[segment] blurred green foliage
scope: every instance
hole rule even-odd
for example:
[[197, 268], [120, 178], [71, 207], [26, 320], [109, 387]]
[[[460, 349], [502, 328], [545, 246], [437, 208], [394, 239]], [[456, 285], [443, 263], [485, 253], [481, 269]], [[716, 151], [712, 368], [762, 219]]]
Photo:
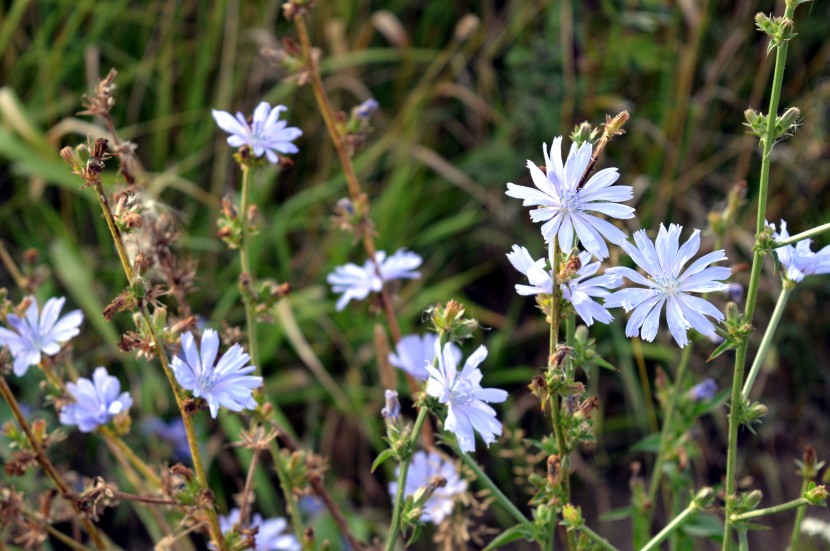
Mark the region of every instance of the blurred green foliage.
[[[650, 230], [665, 220], [705, 228], [708, 211], [720, 207], [730, 186], [745, 180], [749, 185], [748, 203], [725, 245], [738, 282], [747, 282], [742, 264], [751, 254], [758, 149], [741, 125], [744, 108], [764, 109], [771, 64], [763, 36], [752, 28], [755, 11], [773, 11], [773, 2], [643, 0], [428, 2], [319, 1], [310, 18], [312, 39], [321, 49], [323, 75], [336, 107], [346, 112], [369, 96], [380, 102], [373, 136], [356, 158], [360, 179], [369, 195], [380, 248], [409, 247], [425, 257], [422, 281], [403, 285], [396, 307], [405, 332], [422, 331], [421, 312], [433, 302], [460, 298], [489, 330], [481, 336], [490, 349], [484, 382], [517, 389], [503, 415], [509, 425], [544, 431], [544, 420], [525, 386], [547, 354], [544, 320], [512, 288], [519, 278], [503, 256], [517, 242], [541, 256], [541, 239], [522, 206], [502, 195], [507, 181], [528, 182], [525, 159], [541, 162], [540, 145], [584, 120], [597, 124], [624, 108], [632, 113], [627, 135], [613, 142], [600, 164], [619, 167], [623, 181], [634, 186], [639, 219]], [[373, 342], [373, 325], [384, 322], [362, 303], [337, 314], [324, 276], [344, 261], [364, 262], [364, 251], [328, 221], [337, 199], [346, 195], [345, 185], [310, 89], [281, 73], [258, 53], [294, 35], [277, 2], [180, 0], [110, 1], [13, 0], [0, 6], [0, 237], [18, 260], [29, 247], [38, 250], [55, 275], [41, 294], [66, 293], [86, 314], [89, 329], [75, 349], [76, 368], [87, 373], [97, 364], [122, 364], [140, 411], [172, 411], [169, 391], [158, 369], [117, 351], [118, 332], [131, 327], [127, 316], [106, 324], [99, 313], [125, 283], [90, 191], [83, 192], [57, 155], [58, 149], [105, 133], [100, 122], [77, 116], [81, 98], [111, 66], [119, 71], [115, 118], [121, 136], [136, 143], [147, 174], [147, 206], [174, 213], [181, 226], [180, 254], [199, 259], [199, 281], [190, 305], [213, 326], [243, 323], [236, 256], [215, 237], [219, 199], [238, 192], [239, 177], [224, 137], [210, 117], [210, 108], [247, 112], [261, 100], [286, 104], [288, 120], [305, 131], [292, 168], [259, 170], [252, 195], [261, 212], [261, 231], [254, 241], [253, 264], [258, 275], [292, 283], [290, 303], [271, 325], [260, 326], [268, 394], [288, 411], [305, 445], [332, 459], [332, 485], [368, 525], [385, 519], [385, 481], [368, 475], [380, 424], [361, 429], [382, 405]], [[777, 357], [760, 381], [770, 413], [758, 437], [745, 441], [750, 472], [775, 502], [799, 487], [789, 463], [808, 441], [827, 454], [816, 437], [830, 429], [824, 416], [810, 415], [826, 404], [830, 282], [817, 277], [796, 292], [779, 331]], [[786, 217], [794, 234], [830, 218], [830, 145], [828, 4], [818, 2], [799, 10], [782, 96], [785, 106], [798, 105], [805, 119], [800, 134], [775, 146], [769, 206], [770, 220]], [[628, 447], [654, 430], [651, 394], [643, 394], [641, 375], [660, 365], [670, 372], [678, 353], [671, 345], [630, 343], [618, 325], [591, 330], [620, 374], [595, 376], [590, 383], [600, 398], [599, 441], [577, 468], [576, 500], [590, 518], [627, 503], [628, 462], [646, 457]], [[216, 457], [214, 477], [224, 474], [225, 504], [236, 489], [233, 454], [208, 435], [216, 427], [203, 423], [206, 445]], [[700, 482], [716, 482], [724, 463], [719, 444], [701, 442]], [[339, 403], [306, 367], [317, 360], [342, 384], [348, 404]], [[728, 385], [727, 359], [705, 366], [709, 345], [701, 345], [692, 368]], [[762, 284], [761, 326], [778, 289], [771, 274]], [[504, 487], [511, 487], [510, 467], [492, 456], [487, 461]], [[280, 511], [277, 493], [265, 491], [257, 505], [267, 514]], [[721, 440], [725, 426], [723, 409], [702, 429]], [[31, 404], [39, 403], [31, 375], [18, 386]], [[287, 330], [294, 319], [307, 344]], [[0, 268], [0, 287], [13, 284]], [[96, 463], [109, 460], [90, 449]]]

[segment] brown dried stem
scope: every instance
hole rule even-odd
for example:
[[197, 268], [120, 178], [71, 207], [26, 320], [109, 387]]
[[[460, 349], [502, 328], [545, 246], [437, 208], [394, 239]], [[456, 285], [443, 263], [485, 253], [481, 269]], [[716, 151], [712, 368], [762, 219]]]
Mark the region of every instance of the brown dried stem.
[[[363, 223], [357, 225], [361, 232], [361, 239], [368, 257], [373, 262], [377, 276], [382, 280], [381, 295], [385, 315], [390, 332], [395, 343], [400, 340], [401, 334], [389, 292], [384, 283], [376, 257], [376, 249], [372, 226], [369, 222], [369, 204], [362, 191], [344, 139], [337, 125], [335, 114], [324, 87], [316, 60], [312, 53], [312, 48], [306, 25], [302, 16], [298, 16], [294, 20], [310, 76], [313, 92], [330, 137], [339, 157], [347, 184], [350, 197]], [[412, 376], [405, 374], [412, 398], [418, 393], [418, 385]], [[429, 423], [425, 423], [423, 433], [426, 447], [432, 447], [432, 435]]]
[[105, 549], [106, 547], [103, 540], [95, 527], [80, 509], [67, 483], [46, 455], [41, 445], [32, 432], [30, 427], [21, 410], [18, 403], [6, 381], [5, 376], [0, 375], [0, 392], [8, 405], [19, 426], [26, 436], [36, 456], [38, 462], [60, 493], [62, 497], [68, 501], [88, 534], [98, 549]]

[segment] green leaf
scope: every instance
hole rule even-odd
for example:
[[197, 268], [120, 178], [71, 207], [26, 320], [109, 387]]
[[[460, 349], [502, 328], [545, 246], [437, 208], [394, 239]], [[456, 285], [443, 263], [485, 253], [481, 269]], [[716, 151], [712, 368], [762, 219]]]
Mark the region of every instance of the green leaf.
[[488, 551], [508, 544], [509, 543], [522, 539], [532, 541], [533, 535], [529, 529], [524, 524], [517, 524], [503, 532], [489, 543], [483, 551]]
[[726, 340], [714, 350], [707, 360], [709, 362], [721, 355], [725, 352], [731, 349], [735, 349], [737, 346], [735, 342], [728, 340]]
[[371, 467], [371, 471], [372, 473], [381, 465], [387, 460], [395, 454], [391, 448], [387, 448], [380, 453], [373, 463]]
[[710, 400], [698, 402], [692, 410], [692, 415], [698, 417], [712, 412], [720, 408], [729, 399], [731, 392], [731, 388], [725, 388], [720, 391]]
[[642, 439], [635, 444], [631, 447], [631, 451], [644, 451], [653, 453], [657, 453], [659, 451], [660, 441], [660, 433], [654, 433]]
[[698, 514], [683, 525], [682, 530], [685, 534], [694, 537], [703, 537], [717, 539], [721, 539], [723, 532], [723, 525], [719, 518], [710, 514]]
[[591, 360], [596, 364], [602, 367], [611, 371], [618, 371], [618, 369], [603, 358], [597, 355]]

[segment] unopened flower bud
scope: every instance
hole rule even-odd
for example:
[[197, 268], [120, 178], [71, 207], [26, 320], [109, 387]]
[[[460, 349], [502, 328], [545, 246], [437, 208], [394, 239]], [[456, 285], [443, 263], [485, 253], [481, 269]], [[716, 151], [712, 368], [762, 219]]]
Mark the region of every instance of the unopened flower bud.
[[607, 119], [605, 126], [605, 130], [604, 135], [610, 138], [610, 137], [624, 133], [623, 126], [629, 120], [630, 116], [627, 111], [623, 111], [611, 119]]
[[381, 410], [381, 414], [387, 423], [397, 423], [400, 417], [401, 407], [398, 398], [398, 394], [396, 390], [387, 389], [385, 392], [385, 407]]
[[824, 485], [820, 485], [809, 488], [802, 496], [813, 505], [818, 505], [825, 506], [825, 501], [828, 496], [828, 492]]
[[763, 493], [759, 490], [754, 490], [742, 496], [741, 502], [742, 508], [748, 511], [755, 509], [763, 498]]
[[456, 26], [454, 32], [454, 38], [459, 42], [463, 42], [467, 40], [472, 33], [476, 31], [480, 24], [480, 20], [475, 14], [469, 13], [463, 16]]
[[711, 487], [705, 487], [700, 490], [696, 493], [694, 500], [697, 506], [703, 508], [709, 507], [714, 501], [715, 497], [715, 493]]
[[571, 504], [567, 504], [563, 507], [562, 514], [563, 518], [568, 525], [573, 528], [577, 528], [583, 524], [583, 520], [582, 516], [581, 509]]
[[578, 147], [587, 142], [593, 143], [596, 141], [598, 134], [598, 129], [592, 127], [592, 126], [589, 122], [585, 121], [576, 126], [570, 136], [571, 141]]
[[800, 110], [796, 107], [789, 107], [778, 119], [779, 125], [785, 128], [788, 128], [797, 122], [801, 114]]
[[376, 112], [379, 106], [378, 102], [373, 98], [369, 98], [356, 107], [354, 111], [355, 116], [359, 118], [365, 119], [369, 117]]

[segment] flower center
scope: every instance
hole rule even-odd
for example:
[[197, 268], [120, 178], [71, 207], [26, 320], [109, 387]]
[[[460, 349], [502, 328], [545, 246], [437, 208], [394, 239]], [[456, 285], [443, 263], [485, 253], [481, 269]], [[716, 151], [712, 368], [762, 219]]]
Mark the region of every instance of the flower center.
[[475, 387], [467, 380], [461, 380], [456, 382], [451, 391], [449, 401], [458, 406], [469, 404], [475, 400]]
[[204, 391], [209, 391], [216, 383], [217, 376], [215, 370], [211, 369], [211, 370], [203, 372], [199, 377], [199, 384], [200, 388]]
[[578, 195], [578, 191], [574, 190], [566, 190], [562, 192], [560, 199], [561, 201], [561, 211], [570, 213], [578, 210], [579, 204]]
[[677, 275], [673, 273], [667, 273], [663, 272], [656, 275], [652, 278], [659, 287], [664, 297], [670, 297], [676, 295], [679, 291], [677, 280]]

